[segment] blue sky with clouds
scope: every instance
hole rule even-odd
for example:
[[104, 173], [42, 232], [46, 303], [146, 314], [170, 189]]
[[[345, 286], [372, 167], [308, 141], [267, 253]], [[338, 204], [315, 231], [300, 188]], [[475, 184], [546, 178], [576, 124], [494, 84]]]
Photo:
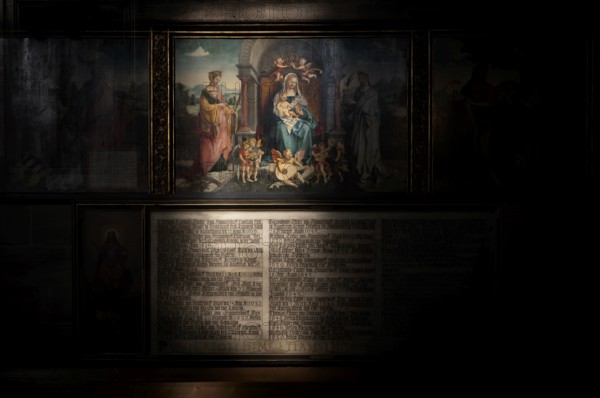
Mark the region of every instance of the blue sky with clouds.
[[195, 38], [193, 39], [177, 39], [175, 42], [175, 78], [176, 82], [181, 83], [191, 88], [197, 85], [208, 83], [208, 72], [215, 70], [219, 70], [223, 71], [222, 80], [228, 90], [234, 89], [239, 90], [240, 83], [237, 77], [238, 70], [236, 65], [239, 60], [239, 56], [241, 45], [243, 39], [203, 39]]
[[[208, 84], [208, 72], [219, 69], [223, 72], [222, 81], [228, 90], [234, 89], [239, 92], [240, 83], [237, 77], [238, 70], [236, 65], [239, 61], [240, 50], [243, 39], [185, 38], [175, 40], [175, 81], [191, 88], [201, 84]], [[390, 80], [394, 75], [406, 79], [406, 62], [407, 40], [402, 38], [354, 38], [350, 39], [343, 39], [342, 50], [342, 55], [344, 62], [343, 73], [348, 75], [359, 70], [369, 72], [373, 85], [380, 79]]]

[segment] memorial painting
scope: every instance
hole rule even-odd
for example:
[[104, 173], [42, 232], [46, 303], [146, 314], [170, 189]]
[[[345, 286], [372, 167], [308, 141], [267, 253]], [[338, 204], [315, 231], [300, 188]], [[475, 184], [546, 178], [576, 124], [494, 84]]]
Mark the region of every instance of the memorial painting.
[[175, 192], [184, 196], [245, 199], [289, 197], [330, 198], [376, 193], [406, 192], [408, 184], [408, 104], [407, 39], [398, 37], [360, 38], [174, 38], [174, 92]]
[[148, 192], [148, 44], [147, 39], [115, 37], [57, 38], [1, 38], [0, 44], [0, 85], [3, 89], [0, 98], [0, 190], [7, 192], [38, 193], [119, 192]]
[[432, 184], [434, 192], [458, 194], [465, 193], [489, 194], [522, 192], [532, 177], [537, 132], [546, 124], [542, 117], [543, 102], [542, 93], [544, 86], [541, 75], [549, 67], [541, 62], [548, 56], [537, 41], [520, 37], [498, 36], [441, 36], [432, 38]]
[[87, 354], [131, 354], [140, 353], [143, 348], [142, 332], [143, 328], [142, 298], [143, 286], [142, 280], [143, 264], [143, 217], [141, 208], [124, 208], [116, 209], [86, 208], [80, 211], [80, 220], [82, 232], [81, 253], [80, 257], [82, 262], [79, 300], [80, 316], [80, 343]]

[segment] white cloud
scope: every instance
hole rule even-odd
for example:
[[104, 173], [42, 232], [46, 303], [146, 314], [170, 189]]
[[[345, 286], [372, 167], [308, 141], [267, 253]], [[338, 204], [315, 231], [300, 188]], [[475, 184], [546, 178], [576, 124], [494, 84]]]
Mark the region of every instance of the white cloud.
[[200, 57], [206, 56], [209, 55], [209, 52], [205, 50], [200, 46], [194, 51], [186, 54], [187, 56]]

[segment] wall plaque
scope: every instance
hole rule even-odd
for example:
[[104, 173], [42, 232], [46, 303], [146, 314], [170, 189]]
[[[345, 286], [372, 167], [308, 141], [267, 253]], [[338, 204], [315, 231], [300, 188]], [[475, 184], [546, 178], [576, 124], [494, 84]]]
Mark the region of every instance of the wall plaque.
[[423, 326], [417, 319], [425, 312], [448, 300], [468, 297], [493, 280], [496, 264], [496, 217], [494, 212], [403, 212], [281, 211], [161, 210], [150, 214], [151, 240], [151, 353], [161, 355], [382, 355], [396, 351]]

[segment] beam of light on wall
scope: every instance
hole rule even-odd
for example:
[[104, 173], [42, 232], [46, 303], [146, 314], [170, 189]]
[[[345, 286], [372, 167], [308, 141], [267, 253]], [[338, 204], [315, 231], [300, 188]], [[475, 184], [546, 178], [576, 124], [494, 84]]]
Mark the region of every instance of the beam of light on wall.
[[486, 213], [465, 215], [464, 221], [452, 214], [365, 213], [282, 211], [190, 211], [157, 213], [153, 221], [152, 251], [157, 253], [152, 266], [157, 293], [157, 327], [155, 352], [161, 354], [333, 356], [390, 353], [419, 329], [412, 321], [419, 318], [426, 325], [428, 313], [446, 303], [458, 303], [469, 292], [472, 276], [493, 268], [493, 258], [486, 254], [493, 249], [493, 221]]

